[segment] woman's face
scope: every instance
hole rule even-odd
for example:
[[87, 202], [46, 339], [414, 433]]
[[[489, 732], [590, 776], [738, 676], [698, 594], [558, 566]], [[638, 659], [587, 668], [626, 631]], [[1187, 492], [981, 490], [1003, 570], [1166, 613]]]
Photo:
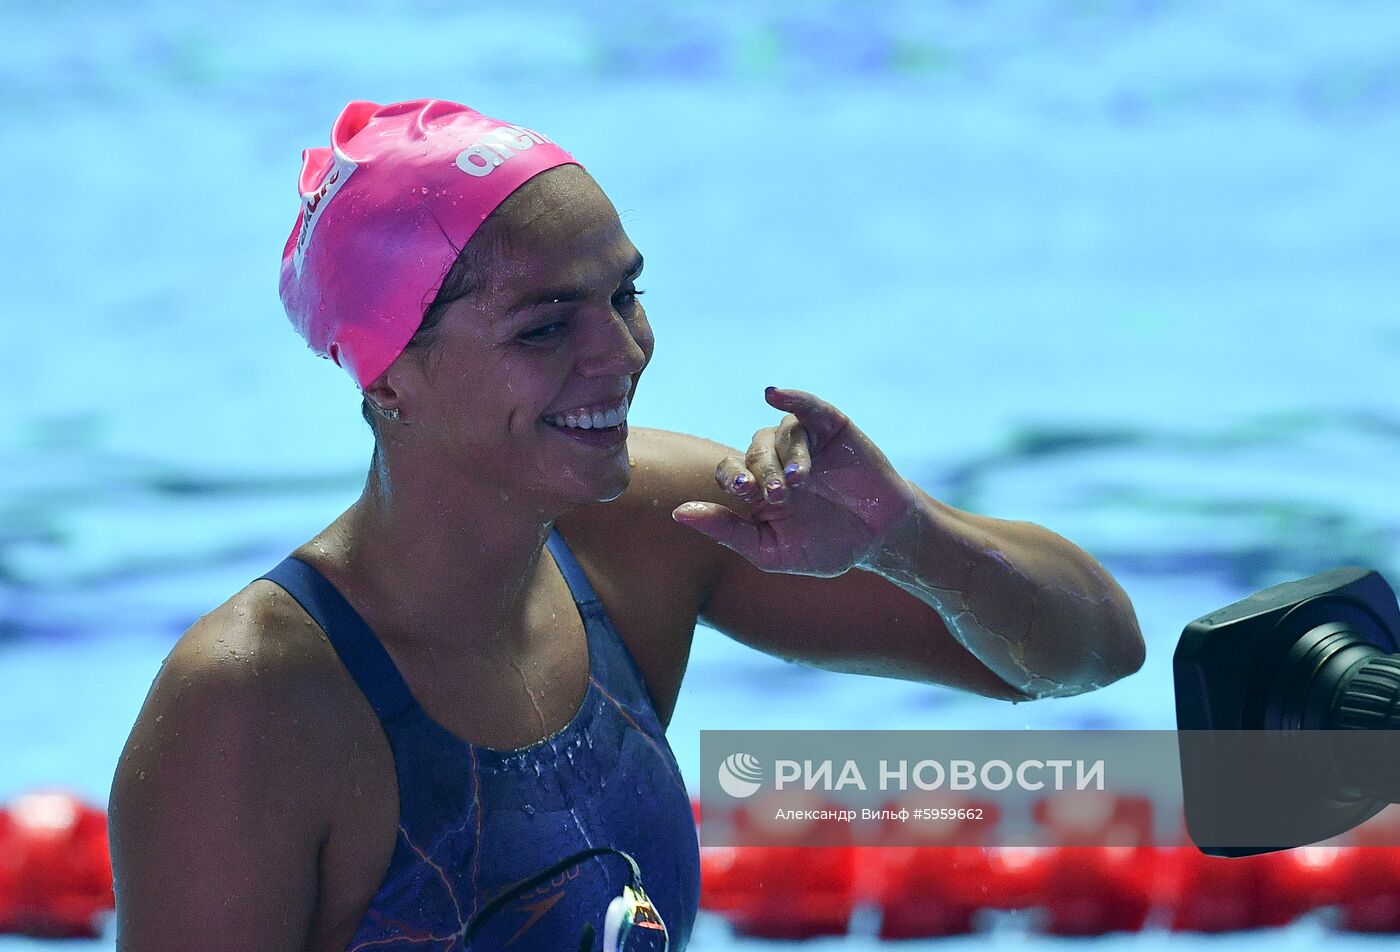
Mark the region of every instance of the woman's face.
[[537, 176], [512, 195], [478, 236], [492, 248], [480, 290], [453, 304], [444, 315], [435, 340], [422, 359], [399, 360], [390, 374], [413, 433], [403, 435], [442, 464], [443, 478], [477, 485], [484, 499], [521, 503], [554, 512], [619, 496], [630, 481], [625, 424], [608, 427], [618, 417], [614, 408], [602, 428], [569, 427], [567, 423], [629, 403], [653, 351], [653, 337], [635, 287], [643, 259], [624, 231], [614, 207], [586, 172], [576, 166], [563, 166]]

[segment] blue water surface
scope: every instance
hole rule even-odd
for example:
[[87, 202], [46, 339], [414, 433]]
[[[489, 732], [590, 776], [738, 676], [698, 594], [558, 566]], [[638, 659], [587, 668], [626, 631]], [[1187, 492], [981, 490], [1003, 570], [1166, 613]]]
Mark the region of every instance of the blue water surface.
[[[766, 384], [806, 388], [840, 405], [912, 480], [960, 509], [1044, 524], [1098, 556], [1134, 599], [1150, 653], [1142, 673], [1091, 695], [1015, 706], [918, 685], [825, 673], [763, 656], [702, 628], [669, 737], [693, 791], [700, 729], [1173, 727], [1170, 654], [1185, 622], [1260, 587], [1349, 562], [1395, 574], [1400, 513], [1400, 267], [1400, 8], [1383, 0], [1323, 4], [1289, 0], [1104, 0], [831, 2], [450, 4], [443, 0], [270, 3], [0, 3], [0, 132], [6, 163], [3, 320], [10, 385], [0, 426], [0, 798], [55, 785], [104, 804], [117, 755], [159, 663], [179, 633], [328, 522], [358, 495], [371, 445], [353, 385], [290, 332], [275, 292], [279, 253], [296, 214], [300, 149], [327, 143], [330, 123], [348, 99], [452, 98], [546, 131], [580, 157], [613, 199], [648, 263], [644, 289], [659, 348], [630, 415], [633, 424], [697, 433], [738, 447], [777, 417], [761, 400]], [[1100, 947], [1377, 948], [1380, 941], [1329, 933], [1323, 913], [1285, 929], [1212, 937], [1150, 932], [1078, 943]], [[975, 936], [905, 948], [1063, 947], [1006, 915]], [[721, 919], [702, 920], [692, 950], [786, 948], [730, 936]], [[874, 923], [862, 916], [848, 939], [815, 941], [804, 949], [872, 949]], [[4, 937], [2, 952], [57, 945]]]

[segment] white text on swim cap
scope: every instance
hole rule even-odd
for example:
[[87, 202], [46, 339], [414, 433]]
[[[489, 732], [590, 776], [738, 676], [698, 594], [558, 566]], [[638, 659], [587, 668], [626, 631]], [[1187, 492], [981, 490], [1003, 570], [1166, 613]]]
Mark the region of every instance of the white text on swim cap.
[[302, 273], [306, 251], [321, 212], [344, 184], [357, 167], [355, 162], [336, 149], [333, 153], [334, 165], [321, 186], [310, 194], [303, 196], [303, 209], [301, 225], [294, 254], [294, 265], [298, 277]]
[[478, 177], [487, 175], [518, 152], [525, 151], [537, 144], [553, 142], [548, 137], [539, 132], [518, 126], [509, 125], [497, 128], [487, 133], [476, 142], [458, 154], [455, 163], [459, 169], [470, 175]]

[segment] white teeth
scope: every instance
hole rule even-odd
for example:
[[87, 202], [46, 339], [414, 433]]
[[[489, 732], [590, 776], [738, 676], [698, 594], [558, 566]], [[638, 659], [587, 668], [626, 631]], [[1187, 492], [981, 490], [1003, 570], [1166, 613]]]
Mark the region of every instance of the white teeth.
[[629, 402], [624, 398], [617, 406], [603, 411], [595, 411], [590, 413], [572, 412], [549, 416], [545, 418], [551, 424], [562, 427], [586, 429], [613, 427], [625, 421]]

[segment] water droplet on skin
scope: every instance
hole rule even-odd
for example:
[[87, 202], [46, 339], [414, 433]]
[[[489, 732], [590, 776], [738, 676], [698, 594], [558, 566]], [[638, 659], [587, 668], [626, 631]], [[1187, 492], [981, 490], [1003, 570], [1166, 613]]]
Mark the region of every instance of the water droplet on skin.
[[154, 719], [157, 723], [161, 722], [163, 719], [163, 715], [159, 715]]
[[143, 770], [139, 770], [138, 773], [138, 780], [144, 780], [147, 773]]

